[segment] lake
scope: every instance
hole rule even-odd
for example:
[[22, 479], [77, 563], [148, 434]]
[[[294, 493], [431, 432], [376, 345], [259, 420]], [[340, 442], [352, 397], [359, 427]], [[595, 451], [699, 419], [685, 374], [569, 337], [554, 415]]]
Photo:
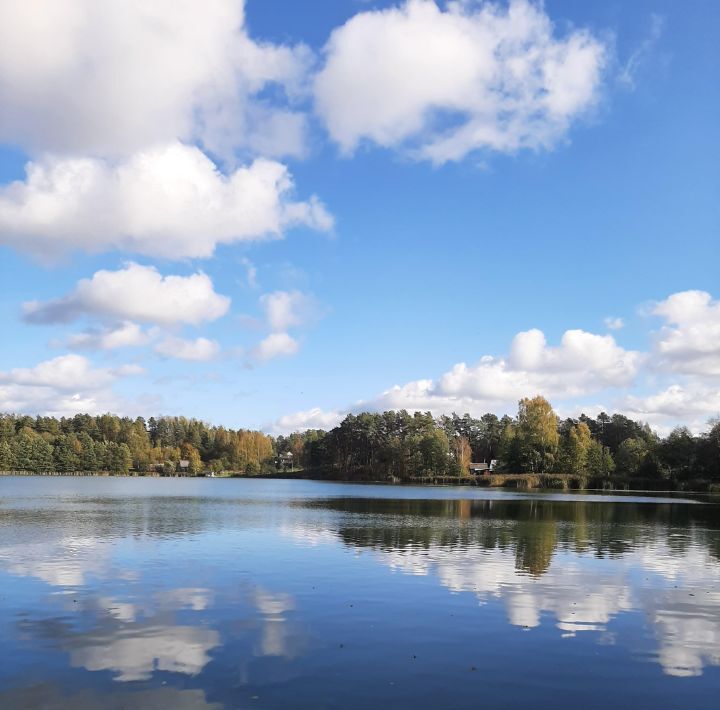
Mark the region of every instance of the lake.
[[175, 710], [237, 708], [622, 708], [717, 708], [720, 696], [720, 506], [688, 499], [511, 492], [481, 489], [384, 486], [274, 480], [0, 477], [0, 708], [119, 708]]

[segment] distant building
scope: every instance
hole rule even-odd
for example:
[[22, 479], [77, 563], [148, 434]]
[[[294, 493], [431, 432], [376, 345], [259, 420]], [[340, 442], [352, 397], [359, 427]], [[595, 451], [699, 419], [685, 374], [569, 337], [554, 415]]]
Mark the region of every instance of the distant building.
[[179, 463], [179, 470], [182, 472], [188, 472], [190, 467], [190, 461], [188, 460], [180, 460]]
[[484, 474], [490, 471], [490, 466], [485, 462], [480, 463], [471, 463], [468, 465], [469, 471], [472, 475]]
[[294, 458], [292, 452], [287, 452], [279, 455], [279, 456], [276, 462], [278, 467], [282, 470], [293, 469], [294, 467]]

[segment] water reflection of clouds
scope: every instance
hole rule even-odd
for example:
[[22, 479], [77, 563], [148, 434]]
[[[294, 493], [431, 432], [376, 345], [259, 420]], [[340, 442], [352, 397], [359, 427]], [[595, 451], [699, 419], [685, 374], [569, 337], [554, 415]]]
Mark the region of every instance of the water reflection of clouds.
[[14, 575], [34, 577], [52, 586], [65, 589], [83, 586], [90, 575], [97, 576], [104, 574], [108, 567], [108, 559], [105, 551], [106, 547], [89, 538], [79, 537], [65, 537], [51, 544], [47, 542], [0, 546], [0, 566], [6, 571]]
[[[666, 674], [676, 676], [700, 675], [705, 665], [720, 665], [720, 565], [704, 546], [688, 543], [679, 552], [662, 538], [629, 547], [620, 554], [597, 557], [592, 550], [577, 552], [550, 550], [549, 554], [537, 553], [529, 561], [518, 543], [493, 549], [471, 544], [408, 544], [403, 546], [371, 545], [372, 554], [384, 564], [405, 574], [436, 576], [442, 585], [453, 592], [474, 593], [482, 605], [493, 599], [501, 600], [511, 625], [531, 629], [541, 626], [543, 614], [552, 614], [556, 628], [566, 637], [589, 631], [600, 633], [601, 642], [609, 641], [608, 626], [614, 618], [625, 612], [643, 612], [657, 639], [658, 649], [654, 657]], [[287, 527], [284, 533], [303, 544], [316, 544], [319, 539], [328, 539], [328, 530], [314, 531], [305, 526]], [[348, 544], [348, 536], [333, 534], [334, 539]]]
[[115, 673], [115, 680], [122, 681], [148, 680], [156, 670], [195, 675], [199, 673], [209, 661], [209, 651], [221, 644], [218, 631], [196, 626], [132, 625], [84, 634], [71, 642], [70, 651], [71, 666], [83, 667], [91, 671], [109, 670]]
[[206, 588], [194, 587], [192, 588], [178, 588], [161, 591], [156, 594], [155, 598], [160, 607], [172, 609], [185, 608], [195, 611], [203, 611], [207, 609], [211, 606], [214, 594], [212, 590]]
[[295, 608], [294, 598], [290, 594], [280, 593], [271, 593], [262, 589], [257, 589], [255, 593], [255, 604], [262, 622], [261, 636], [258, 644], [255, 649], [255, 655], [263, 656], [292, 657], [297, 649], [292, 627], [287, 623], [287, 613]]
[[118, 621], [129, 622], [135, 621], [142, 616], [147, 618], [166, 611], [173, 612], [178, 610], [187, 609], [194, 611], [205, 611], [211, 606], [214, 595], [214, 591], [207, 588], [193, 587], [191, 588], [174, 588], [159, 591], [141, 601], [133, 601], [100, 595], [92, 598], [90, 604], [99, 611], [104, 612]]
[[[146, 681], [158, 670], [193, 676], [199, 674], [210, 661], [212, 650], [222, 646], [221, 633], [205, 626], [174, 622], [174, 615], [180, 611], [205, 612], [212, 608], [216, 591], [205, 587], [180, 587], [161, 589], [145, 595], [141, 579], [111, 564], [112, 547], [81, 538], [67, 536], [51, 544], [32, 544], [0, 547], [0, 568], [13, 575], [39, 579], [61, 593], [72, 592], [72, 597], [63, 595], [61, 605], [64, 612], [77, 612], [92, 620], [94, 628], [89, 631], [77, 629], [66, 623], [58, 625], [48, 619], [24, 623], [24, 632], [49, 636], [68, 652], [71, 666], [92, 671], [110, 671], [116, 681]], [[294, 658], [302, 646], [302, 634], [288, 616], [295, 608], [295, 599], [286, 593], [251, 587], [242, 593], [238, 603], [249, 615], [249, 657]], [[130, 582], [123, 593], [106, 595], [92, 592], [95, 584], [113, 589], [117, 580]], [[196, 702], [196, 697], [182, 696], [180, 702]], [[242, 671], [248, 676], [249, 667]]]
[[[685, 588], [668, 590], [662, 598], [651, 595], [646, 604], [649, 619], [652, 623], [660, 644], [658, 660], [666, 673], [677, 676], [700, 676], [705, 665], [720, 665], [720, 593], [694, 588], [696, 592], [689, 592]], [[688, 598], [690, 593], [696, 594], [701, 600], [689, 602]]]
[[[589, 563], [581, 557], [552, 564], [539, 578], [518, 572], [514, 556], [504, 552], [467, 549], [454, 551], [444, 548], [382, 553], [386, 562], [395, 568], [404, 569], [407, 565], [416, 574], [424, 563], [426, 574], [436, 574], [443, 585], [454, 591], [473, 592], [483, 601], [490, 595], [503, 601], [511, 624], [531, 628], [540, 626], [542, 613], [553, 614], [558, 629], [571, 636], [580, 631], [605, 631], [611, 620], [620, 613], [639, 610], [644, 612], [654, 628], [660, 648], [657, 659], [666, 673], [672, 675], [699, 675], [705, 664], [720, 665], [720, 593], [707, 593], [711, 587], [717, 587], [719, 571], [717, 562], [701, 549], [691, 547], [679, 560], [670, 556], [664, 545], [625, 553], [621, 559], [605, 560], [606, 564]], [[631, 580], [632, 573], [653, 574], [662, 580], [648, 587]], [[668, 587], [669, 582], [678, 582], [678, 589]]]
[[87, 594], [87, 587], [92, 578], [107, 578], [131, 581], [134, 576], [112, 568], [109, 547], [84, 538], [66, 537], [52, 544], [13, 545], [0, 548], [0, 566], [12, 575], [36, 578], [61, 591], [84, 591], [79, 600], [68, 601], [64, 606], [93, 616], [98, 627], [92, 631], [74, 633], [63, 626], [61, 643], [70, 653], [70, 665], [93, 671], [113, 671], [117, 681], [148, 680], [155, 671], [169, 671], [190, 675], [197, 675], [209, 661], [209, 652], [221, 644], [218, 631], [199, 626], [155, 622], [158, 615], [166, 617], [182, 609], [205, 611], [212, 603], [213, 593], [209, 588], [183, 587], [160, 590], [140, 601], [119, 597]]

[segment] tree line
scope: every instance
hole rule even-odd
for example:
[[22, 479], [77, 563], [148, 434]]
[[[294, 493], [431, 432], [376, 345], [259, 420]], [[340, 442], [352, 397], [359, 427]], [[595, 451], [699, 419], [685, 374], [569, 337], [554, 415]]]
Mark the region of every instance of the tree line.
[[275, 449], [272, 437], [257, 431], [226, 429], [183, 417], [138, 418], [134, 419], [107, 414], [99, 416], [80, 414], [67, 418], [0, 415], [0, 471], [55, 472], [108, 472], [118, 474], [155, 472], [173, 474], [179, 470], [181, 461], [186, 462], [185, 472], [194, 475], [207, 471], [229, 470], [247, 474], [274, 471]]
[[350, 480], [394, 480], [409, 481], [451, 476], [468, 477], [470, 462], [495, 462], [496, 473], [565, 474], [578, 478], [578, 486], [704, 488], [720, 485], [720, 420], [711, 421], [706, 432], [697, 436], [681, 426], [662, 439], [646, 425], [619, 414], [560, 419], [545, 398], [539, 397], [521, 399], [516, 417], [487, 414], [475, 419], [468, 414], [434, 417], [428, 412], [391, 411], [348, 415], [338, 426], [328, 431], [310, 430], [276, 438], [258, 431], [228, 429], [185, 417], [129, 418], [108, 414], [97, 416], [81, 414], [66, 418], [0, 415], [0, 471], [147, 473], [173, 474], [180, 470], [194, 476], [209, 471], [226, 471], [246, 475], [276, 472], [280, 467], [277, 456], [291, 452], [294, 468], [304, 469], [303, 475]]
[[675, 428], [665, 439], [659, 436], [647, 425], [620, 414], [560, 419], [545, 398], [539, 397], [521, 399], [516, 417], [486, 414], [478, 418], [455, 415], [435, 418], [429, 413], [410, 413], [403, 411], [349, 415], [331, 431], [312, 430], [278, 438], [275, 446], [292, 452], [302, 467], [321, 471], [329, 477], [364, 480], [398, 479], [408, 481], [430, 477], [469, 475], [469, 462], [496, 462], [494, 471], [508, 473], [565, 474], [577, 477], [581, 487], [589, 483], [600, 486], [703, 488], [720, 484], [720, 420], [711, 421], [707, 432], [696, 437], [685, 427]]

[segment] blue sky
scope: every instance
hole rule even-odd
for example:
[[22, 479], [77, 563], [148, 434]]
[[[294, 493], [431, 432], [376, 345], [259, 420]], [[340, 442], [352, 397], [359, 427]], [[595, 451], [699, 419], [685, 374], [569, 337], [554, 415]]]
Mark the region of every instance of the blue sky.
[[252, 0], [155, 4], [150, 12], [132, 1], [118, 20], [110, 3], [63, 0], [40, 23], [25, 2], [5, 2], [0, 16], [0, 151], [0, 311], [6, 343], [0, 352], [0, 410], [31, 412], [114, 411], [125, 414], [186, 414], [218, 423], [276, 431], [332, 424], [347, 411], [404, 407], [442, 412], [515, 412], [518, 397], [544, 393], [562, 414], [620, 410], [664, 430], [680, 422], [699, 430], [720, 410], [720, 291], [717, 44], [720, 11], [713, 2], [479, 3]]

